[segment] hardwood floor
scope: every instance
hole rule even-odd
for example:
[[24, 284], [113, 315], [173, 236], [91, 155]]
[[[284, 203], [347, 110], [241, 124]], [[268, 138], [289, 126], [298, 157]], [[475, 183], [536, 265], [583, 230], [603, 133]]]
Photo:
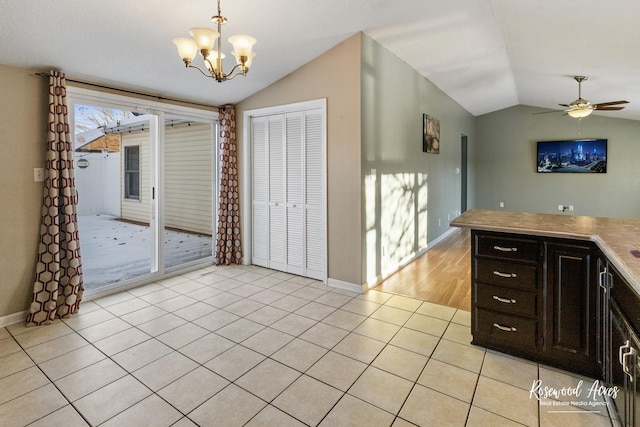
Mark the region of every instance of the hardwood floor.
[[435, 303], [470, 311], [471, 305], [470, 235], [470, 229], [456, 229], [449, 236], [437, 245], [374, 288], [378, 290], [391, 292], [402, 295], [414, 297]]

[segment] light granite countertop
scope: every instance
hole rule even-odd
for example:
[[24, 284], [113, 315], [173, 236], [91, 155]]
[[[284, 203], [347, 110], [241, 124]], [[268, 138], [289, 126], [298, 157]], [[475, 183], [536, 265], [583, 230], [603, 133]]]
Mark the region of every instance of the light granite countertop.
[[634, 251], [640, 252], [640, 220], [632, 219], [606, 218], [557, 214], [530, 213], [510, 211], [478, 210], [469, 210], [450, 222], [450, 226], [481, 230], [551, 237], [594, 241], [606, 256], [629, 282], [638, 294], [640, 294], [640, 259], [633, 255]]

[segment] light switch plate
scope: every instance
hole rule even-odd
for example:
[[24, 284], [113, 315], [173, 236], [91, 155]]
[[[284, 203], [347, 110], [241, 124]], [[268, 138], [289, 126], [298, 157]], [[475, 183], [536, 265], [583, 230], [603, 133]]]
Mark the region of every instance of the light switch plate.
[[33, 172], [34, 176], [34, 182], [43, 182], [44, 180], [44, 168], [34, 168]]

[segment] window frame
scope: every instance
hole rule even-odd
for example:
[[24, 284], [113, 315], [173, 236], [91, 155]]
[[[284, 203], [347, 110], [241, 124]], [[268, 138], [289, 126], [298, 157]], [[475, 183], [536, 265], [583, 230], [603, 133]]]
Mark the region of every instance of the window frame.
[[[124, 189], [124, 200], [130, 200], [141, 201], [141, 181], [140, 177], [141, 149], [141, 145], [128, 145], [123, 147], [124, 151], [123, 161]], [[137, 169], [129, 169], [130, 163], [130, 151], [135, 148], [137, 151]], [[132, 188], [131, 183], [132, 176], [136, 176], [137, 185], [136, 188], [136, 195], [131, 192]]]

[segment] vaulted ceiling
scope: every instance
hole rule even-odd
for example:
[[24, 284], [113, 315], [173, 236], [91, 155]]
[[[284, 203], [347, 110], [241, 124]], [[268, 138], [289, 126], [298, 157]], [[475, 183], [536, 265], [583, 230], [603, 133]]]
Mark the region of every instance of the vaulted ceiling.
[[[186, 70], [172, 42], [174, 37], [187, 37], [190, 27], [214, 25], [208, 19], [218, 11], [215, 0], [168, 1], [164, 0], [111, 1], [83, 0], [0, 0], [0, 64], [46, 70], [56, 67], [70, 77], [215, 105], [238, 102], [281, 78], [358, 31], [363, 31], [409, 64], [475, 116], [520, 104], [557, 109], [559, 103], [568, 103], [579, 97], [574, 75], [589, 76], [582, 88], [582, 96], [594, 103], [625, 99], [630, 102], [623, 111], [596, 113], [612, 117], [640, 120], [640, 33], [637, 28], [640, 15], [640, 3], [636, 0], [324, 0], [222, 0], [222, 13], [230, 22], [223, 27], [223, 38], [236, 34], [250, 34], [258, 39], [254, 64], [248, 76], [223, 83], [204, 78], [196, 70]], [[229, 45], [226, 41], [227, 68], [233, 65]]]

